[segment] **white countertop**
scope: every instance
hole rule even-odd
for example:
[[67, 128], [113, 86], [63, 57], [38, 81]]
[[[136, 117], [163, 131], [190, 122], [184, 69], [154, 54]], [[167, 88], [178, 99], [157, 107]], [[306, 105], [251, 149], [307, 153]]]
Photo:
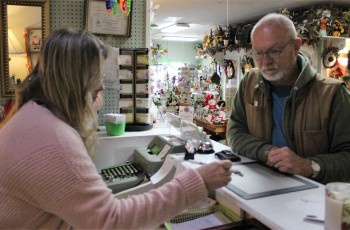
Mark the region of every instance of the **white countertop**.
[[[216, 199], [220, 204], [220, 200], [224, 206], [234, 206], [240, 208], [267, 226], [272, 229], [302, 230], [306, 229], [311, 230], [320, 230], [325, 228], [323, 222], [304, 220], [306, 207], [308, 202], [315, 198], [319, 198], [318, 200], [324, 208], [324, 198], [325, 196], [324, 185], [317, 183], [306, 178], [302, 178], [317, 184], [317, 188], [303, 190], [247, 200], [238, 195], [225, 187], [216, 190]], [[127, 161], [133, 161], [133, 157], [135, 148], [147, 146], [155, 135], [164, 134], [171, 134], [175, 135], [180, 134], [178, 130], [172, 129], [166, 126], [160, 127], [155, 126], [151, 130], [136, 132], [125, 132], [124, 135], [115, 137], [107, 136], [103, 129], [99, 134], [99, 143], [96, 147], [96, 155], [94, 159], [97, 169], [120, 163]], [[204, 163], [208, 163], [217, 160], [214, 154], [195, 154], [195, 160]], [[182, 161], [185, 154], [176, 154], [174, 157], [188, 167], [199, 167], [199, 165], [190, 162]], [[212, 141], [214, 151], [218, 152], [225, 149], [230, 149], [228, 146]], [[241, 156], [243, 163], [251, 160]], [[251, 180], [246, 183], [253, 183]], [[234, 177], [231, 182], [234, 183]]]
[[169, 134], [180, 135], [180, 131], [163, 123], [155, 123], [157, 124], [153, 124], [153, 126], [150, 130], [142, 131], [125, 131], [124, 135], [116, 136], [108, 136], [106, 130], [105, 126], [99, 126], [99, 128], [98, 135], [99, 139], [103, 139], [107, 138], [107, 139], [132, 137], [149, 136], [153, 136], [163, 134]]

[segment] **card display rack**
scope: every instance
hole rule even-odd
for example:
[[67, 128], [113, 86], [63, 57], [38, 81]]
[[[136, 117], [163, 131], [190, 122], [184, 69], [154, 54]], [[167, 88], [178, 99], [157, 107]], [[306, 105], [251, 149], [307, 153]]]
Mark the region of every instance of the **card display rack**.
[[119, 105], [120, 113], [126, 115], [126, 131], [143, 131], [151, 129], [153, 126], [153, 122], [150, 110], [152, 101], [150, 97], [149, 88], [149, 81], [148, 49], [146, 48], [121, 48], [119, 56], [119, 74], [118, 72], [121, 87]]

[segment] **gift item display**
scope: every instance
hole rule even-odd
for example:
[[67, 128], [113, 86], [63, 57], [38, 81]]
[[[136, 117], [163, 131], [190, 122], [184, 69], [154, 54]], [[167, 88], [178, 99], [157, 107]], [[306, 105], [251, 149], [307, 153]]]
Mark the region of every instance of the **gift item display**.
[[226, 103], [221, 100], [222, 95], [221, 88], [221, 77], [212, 67], [192, 66], [185, 66], [183, 67], [179, 67], [177, 75], [170, 77], [170, 74], [159, 66], [155, 66], [151, 67], [151, 87], [153, 103], [158, 107], [158, 110], [162, 110], [161, 113], [168, 112], [179, 113], [179, 106], [189, 106], [194, 108], [194, 116], [207, 121], [211, 124], [222, 124], [226, 123]]

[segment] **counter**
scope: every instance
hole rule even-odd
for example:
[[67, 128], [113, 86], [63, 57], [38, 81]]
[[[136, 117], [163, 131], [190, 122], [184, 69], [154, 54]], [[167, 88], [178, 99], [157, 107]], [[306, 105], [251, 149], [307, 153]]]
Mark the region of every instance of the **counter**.
[[[295, 230], [299, 229], [318, 230], [324, 229], [323, 222], [312, 221], [304, 219], [306, 206], [313, 198], [318, 197], [322, 207], [324, 207], [324, 185], [318, 183], [310, 180], [309, 181], [316, 184], [316, 188], [309, 189], [247, 200], [244, 199], [225, 187], [216, 190], [215, 195], [217, 201], [222, 204], [230, 208], [239, 212], [246, 213], [253, 217], [271, 229], [288, 229]], [[137, 132], [126, 132], [124, 135], [116, 137], [108, 137], [102, 131], [99, 135], [99, 143], [96, 147], [96, 155], [94, 161], [98, 170], [102, 168], [128, 161], [132, 161], [133, 157], [134, 149], [138, 147], [147, 146], [155, 135], [164, 134], [168, 134], [179, 135], [178, 130], [173, 130], [168, 127], [155, 127], [150, 130]], [[195, 159], [200, 162], [207, 163], [218, 160], [213, 154], [196, 154]], [[183, 154], [177, 154], [172, 157], [180, 161], [187, 167], [199, 167], [198, 164], [183, 161]], [[213, 147], [216, 152], [226, 149], [230, 149], [228, 146], [212, 141]], [[253, 160], [243, 157], [241, 162], [248, 162]], [[246, 183], [254, 183], [251, 180]], [[229, 183], [234, 183], [234, 179]], [[308, 180], [306, 177], [302, 179]]]

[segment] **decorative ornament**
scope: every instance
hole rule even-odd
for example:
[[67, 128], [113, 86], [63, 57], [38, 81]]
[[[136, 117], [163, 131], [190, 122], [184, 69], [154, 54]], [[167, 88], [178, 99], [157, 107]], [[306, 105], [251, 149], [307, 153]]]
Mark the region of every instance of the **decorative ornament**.
[[252, 57], [245, 55], [244, 56], [242, 59], [241, 64], [241, 70], [244, 75], [247, 71], [248, 73], [253, 67], [254, 69], [254, 61]]
[[329, 77], [330, 77], [341, 80], [343, 79], [344, 73], [343, 69], [338, 61], [337, 61], [334, 67], [330, 70]]
[[118, 13], [118, 3], [119, 1], [119, 5], [123, 13], [129, 16], [131, 9], [131, 1], [133, 0], [106, 0], [106, 10], [109, 15], [112, 11], [116, 16]]
[[325, 68], [333, 68], [336, 64], [338, 60], [339, 54], [339, 48], [330, 46], [326, 48], [325, 48], [322, 53], [321, 55], [322, 59], [323, 65]]
[[327, 20], [326, 18], [322, 18], [321, 20], [320, 18], [320, 25], [319, 36], [327, 36]]
[[106, 13], [109, 14], [110, 14], [112, 8], [111, 7], [111, 0], [106, 0]]
[[332, 26], [332, 36], [338, 36], [338, 37], [345, 32], [344, 27], [340, 21], [336, 19], [336, 20], [333, 21]]
[[225, 59], [224, 60], [224, 71], [226, 75], [227, 79], [231, 79], [235, 77], [236, 73], [235, 66], [232, 61], [233, 60]]
[[160, 58], [164, 55], [168, 53], [168, 50], [164, 48], [159, 44], [154, 45], [156, 46], [151, 46], [150, 51], [152, 60], [154, 61], [154, 64], [158, 64]]

